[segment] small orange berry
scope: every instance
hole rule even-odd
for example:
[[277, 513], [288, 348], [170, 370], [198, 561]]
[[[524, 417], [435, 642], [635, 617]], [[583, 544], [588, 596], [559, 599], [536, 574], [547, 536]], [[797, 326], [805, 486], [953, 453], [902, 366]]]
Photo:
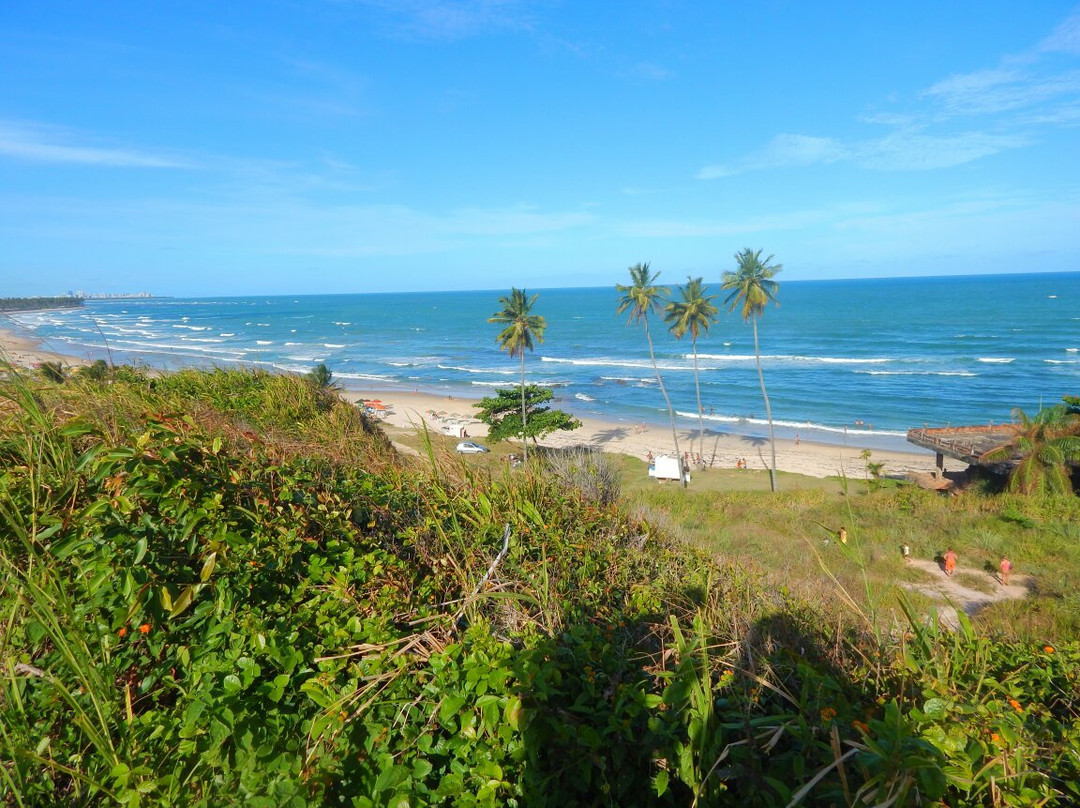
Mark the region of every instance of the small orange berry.
[[1047, 645], [1043, 647], [1043, 649], [1045, 653], [1050, 654], [1054, 653], [1055, 650], [1053, 646]]
[[121, 627], [118, 632], [118, 637], [123, 638], [127, 633], [127, 628], [125, 627]]
[[1001, 739], [1000, 740], [1000, 736], [996, 733], [992, 733], [991, 736], [991, 741], [995, 743], [999, 743]]
[[140, 633], [145, 634], [149, 633], [151, 629], [151, 625], [143, 623], [139, 627]]

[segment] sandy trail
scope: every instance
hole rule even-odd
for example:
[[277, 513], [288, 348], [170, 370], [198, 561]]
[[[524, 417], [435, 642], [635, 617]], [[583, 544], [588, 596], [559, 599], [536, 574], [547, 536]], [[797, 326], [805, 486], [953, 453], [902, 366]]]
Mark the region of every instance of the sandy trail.
[[955, 577], [947, 578], [941, 565], [931, 560], [910, 558], [906, 563], [910, 566], [923, 570], [932, 576], [932, 580], [925, 583], [901, 583], [905, 588], [927, 596], [939, 603], [939, 620], [943, 625], [955, 629], [958, 625], [958, 612], [962, 611], [969, 616], [977, 614], [980, 610], [993, 603], [1026, 598], [1033, 580], [1030, 576], [1013, 573], [1009, 587], [1002, 585], [996, 575], [980, 570], [958, 568], [957, 572], [972, 576], [984, 577], [993, 591], [988, 592], [966, 586]]

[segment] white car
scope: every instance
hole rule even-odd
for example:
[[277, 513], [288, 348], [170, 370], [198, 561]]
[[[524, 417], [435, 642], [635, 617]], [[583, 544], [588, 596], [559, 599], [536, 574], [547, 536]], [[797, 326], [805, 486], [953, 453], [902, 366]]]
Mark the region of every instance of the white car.
[[456, 448], [456, 452], [469, 454], [476, 453], [486, 453], [490, 451], [487, 447], [470, 441], [464, 441], [457, 444]]

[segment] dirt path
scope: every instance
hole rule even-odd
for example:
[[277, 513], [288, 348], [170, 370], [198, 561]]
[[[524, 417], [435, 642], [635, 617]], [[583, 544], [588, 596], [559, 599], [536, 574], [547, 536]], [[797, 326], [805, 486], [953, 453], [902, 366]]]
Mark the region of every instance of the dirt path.
[[932, 579], [924, 583], [901, 583], [905, 588], [922, 594], [938, 602], [939, 621], [947, 627], [954, 628], [958, 625], [957, 616], [959, 610], [971, 617], [983, 608], [995, 602], [1026, 598], [1032, 581], [1030, 576], [1013, 574], [1009, 587], [1000, 584], [996, 576], [981, 570], [957, 568], [957, 576], [971, 576], [985, 579], [991, 592], [970, 588], [962, 583], [960, 577], [948, 578], [938, 562], [912, 558], [906, 562], [909, 566], [924, 570]]

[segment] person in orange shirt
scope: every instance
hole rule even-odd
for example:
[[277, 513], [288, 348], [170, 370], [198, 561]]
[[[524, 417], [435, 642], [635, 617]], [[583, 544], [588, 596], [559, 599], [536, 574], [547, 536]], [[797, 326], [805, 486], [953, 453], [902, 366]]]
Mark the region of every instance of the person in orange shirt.
[[952, 577], [955, 571], [957, 560], [957, 555], [950, 546], [944, 555], [945, 572], [948, 577]]
[[1012, 565], [1011, 561], [1005, 556], [1003, 556], [999, 565], [1000, 573], [1000, 580], [1003, 586], [1008, 586], [1010, 583]]

